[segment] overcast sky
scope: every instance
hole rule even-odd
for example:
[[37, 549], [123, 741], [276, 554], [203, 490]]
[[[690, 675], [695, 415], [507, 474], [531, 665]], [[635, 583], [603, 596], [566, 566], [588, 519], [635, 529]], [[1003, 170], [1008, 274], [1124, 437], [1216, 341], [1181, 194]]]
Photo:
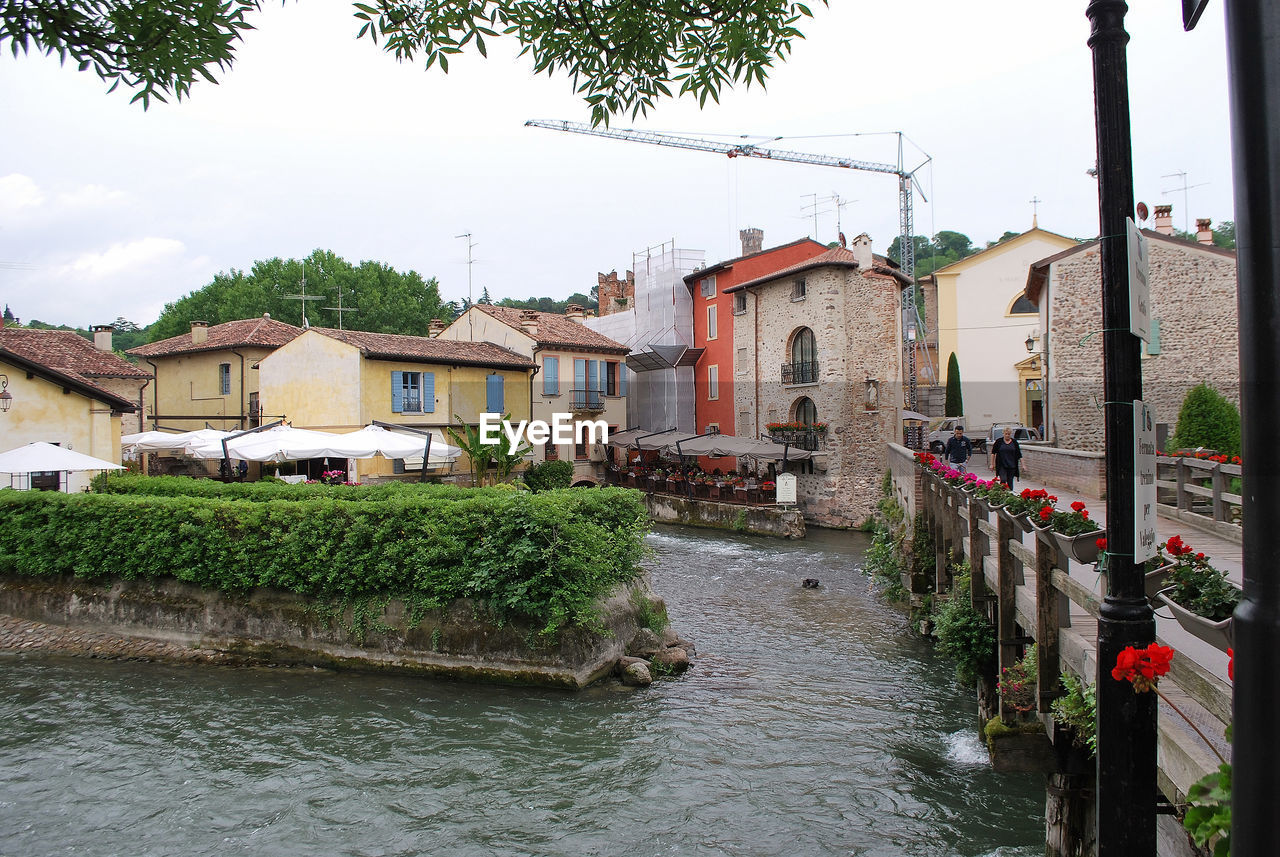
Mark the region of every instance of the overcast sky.
[[[446, 300], [467, 296], [466, 231], [474, 236], [474, 295], [563, 297], [596, 284], [596, 273], [631, 268], [633, 253], [666, 241], [705, 251], [707, 263], [739, 255], [738, 229], [761, 227], [767, 248], [815, 233], [811, 195], [842, 198], [841, 227], [849, 238], [866, 231], [882, 253], [899, 230], [894, 176], [718, 156], [523, 127], [529, 118], [589, 120], [567, 77], [534, 77], [510, 45], [491, 44], [489, 60], [471, 54], [452, 61], [449, 75], [396, 61], [367, 40], [358, 40], [349, 2], [266, 4], [220, 85], [196, 84], [191, 99], [142, 111], [122, 89], [108, 96], [100, 79], [43, 57], [0, 57], [0, 300], [22, 319], [86, 326], [124, 317], [146, 325], [170, 302], [208, 283], [214, 274], [275, 256], [302, 257], [318, 247], [438, 278]], [[661, 102], [647, 119], [617, 118], [613, 126], [704, 136], [744, 134], [775, 147], [886, 162], [897, 160], [896, 137], [872, 132], [904, 131], [908, 167], [933, 157], [919, 174], [928, 203], [916, 197], [916, 235], [956, 229], [981, 243], [1030, 227], [1035, 197], [1042, 228], [1085, 239], [1097, 234], [1092, 82], [1085, 2], [835, 2], [802, 25], [808, 37], [772, 75], [767, 91], [736, 89], [701, 111], [691, 99]], [[1177, 3], [1141, 2], [1127, 15], [1136, 199], [1174, 205], [1175, 226], [1233, 219], [1222, 4], [1212, 4], [1195, 32], [1183, 33]], [[817, 219], [817, 239], [835, 240], [836, 214], [828, 201]]]

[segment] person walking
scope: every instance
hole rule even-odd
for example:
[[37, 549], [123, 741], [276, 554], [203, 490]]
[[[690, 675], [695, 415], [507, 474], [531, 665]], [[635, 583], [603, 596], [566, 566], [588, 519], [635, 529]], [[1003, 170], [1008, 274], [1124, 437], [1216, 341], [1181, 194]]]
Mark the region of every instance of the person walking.
[[952, 436], [946, 443], [943, 450], [944, 458], [953, 468], [962, 473], [967, 472], [967, 463], [972, 455], [972, 442], [964, 434], [964, 426], [957, 425]]
[[1015, 479], [1019, 477], [1019, 462], [1022, 456], [1020, 445], [1014, 437], [1012, 428], [1004, 427], [1001, 439], [997, 439], [993, 445], [989, 456], [990, 465], [995, 472], [997, 479], [1012, 491]]

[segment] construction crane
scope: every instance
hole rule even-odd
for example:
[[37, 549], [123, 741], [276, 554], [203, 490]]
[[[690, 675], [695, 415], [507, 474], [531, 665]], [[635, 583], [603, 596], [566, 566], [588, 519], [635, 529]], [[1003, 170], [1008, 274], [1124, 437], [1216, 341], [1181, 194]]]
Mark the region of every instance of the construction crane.
[[[915, 248], [913, 238], [913, 188], [928, 202], [914, 175], [932, 160], [928, 157], [913, 170], [907, 170], [904, 163], [903, 134], [898, 131], [898, 165], [887, 164], [834, 156], [774, 149], [748, 143], [718, 141], [639, 130], [601, 128], [563, 120], [528, 120], [527, 126], [724, 155], [731, 158], [745, 157], [897, 175], [899, 186], [900, 226], [900, 268], [910, 282], [905, 301], [911, 317], [905, 326], [904, 335], [908, 343], [908, 392], [906, 405], [909, 410], [917, 410], [916, 350], [923, 347], [927, 359], [927, 347], [924, 324], [916, 299], [915, 274]], [[932, 363], [925, 363], [932, 378]]]

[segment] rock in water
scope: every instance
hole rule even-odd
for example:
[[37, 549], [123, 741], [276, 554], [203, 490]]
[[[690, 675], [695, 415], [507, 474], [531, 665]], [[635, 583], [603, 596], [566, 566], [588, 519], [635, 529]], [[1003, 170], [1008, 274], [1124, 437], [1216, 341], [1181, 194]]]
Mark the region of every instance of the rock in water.
[[688, 669], [690, 665], [690, 659], [688, 653], [682, 648], [673, 646], [664, 649], [656, 653], [652, 659], [655, 664], [662, 664], [674, 672], [682, 672]]
[[632, 639], [626, 650], [629, 655], [648, 658], [663, 648], [661, 640], [655, 632], [646, 628], [640, 628]]
[[623, 684], [630, 686], [647, 686], [651, 684], [653, 680], [648, 666], [642, 661], [636, 661], [627, 665], [623, 670], [621, 674], [621, 680]]
[[814, 589], [819, 588], [820, 583], [817, 579], [807, 578], [802, 581], [802, 587], [805, 588]]

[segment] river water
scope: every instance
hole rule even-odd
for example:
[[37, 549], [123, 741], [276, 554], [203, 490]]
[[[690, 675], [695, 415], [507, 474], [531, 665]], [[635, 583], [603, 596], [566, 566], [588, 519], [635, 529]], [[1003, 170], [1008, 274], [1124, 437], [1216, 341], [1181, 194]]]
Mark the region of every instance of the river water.
[[[992, 773], [977, 737], [972, 694], [953, 682], [950, 666], [908, 631], [904, 617], [881, 604], [857, 568], [867, 541], [861, 534], [816, 532], [800, 543], [664, 528], [649, 537], [654, 588], [667, 599], [673, 625], [699, 648], [694, 670], [636, 692], [605, 684], [577, 694], [323, 672], [163, 665], [22, 655], [0, 656], [0, 857], [52, 855], [558, 855], [707, 855], [898, 855], [951, 857], [1035, 855], [1043, 851], [1043, 781], [1039, 776]], [[818, 590], [799, 587], [809, 576], [822, 582]]]

